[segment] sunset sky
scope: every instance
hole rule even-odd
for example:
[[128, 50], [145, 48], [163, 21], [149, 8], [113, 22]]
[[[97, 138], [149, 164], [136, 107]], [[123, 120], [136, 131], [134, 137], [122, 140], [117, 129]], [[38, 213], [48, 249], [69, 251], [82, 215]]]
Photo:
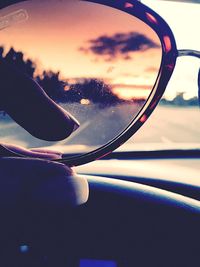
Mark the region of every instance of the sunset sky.
[[47, 70], [60, 71], [63, 78], [69, 79], [80, 78], [101, 78], [113, 86], [115, 92], [120, 96], [129, 99], [133, 97], [138, 98], [147, 97], [155, 81], [160, 64], [161, 58], [161, 50], [159, 41], [155, 33], [143, 23], [128, 15], [120, 11], [96, 4], [88, 3], [74, 0], [62, 1], [49, 0], [47, 5], [47, 0], [39, 1], [35, 0], [17, 4], [0, 11], [0, 18], [10, 15], [8, 14], [22, 10], [28, 15], [27, 20], [15, 23], [4, 29], [0, 30], [1, 38], [0, 45], [4, 46], [7, 52], [11, 46], [17, 51], [21, 51], [25, 54], [25, 58], [30, 58], [37, 63], [38, 71]]

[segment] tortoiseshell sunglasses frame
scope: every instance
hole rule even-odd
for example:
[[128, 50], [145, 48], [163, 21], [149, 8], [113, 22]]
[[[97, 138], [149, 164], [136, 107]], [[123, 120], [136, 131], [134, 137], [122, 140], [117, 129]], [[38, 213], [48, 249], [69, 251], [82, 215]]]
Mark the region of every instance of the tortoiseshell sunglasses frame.
[[174, 36], [170, 28], [166, 22], [155, 12], [145, 5], [140, 2], [136, 0], [125, 1], [123, 0], [82, 0], [84, 1], [96, 3], [108, 6], [125, 12], [139, 19], [148, 25], [156, 32], [160, 40], [162, 48], [162, 56], [160, 68], [158, 74], [156, 81], [148, 98], [143, 107], [137, 115], [126, 128], [116, 137], [108, 143], [98, 149], [95, 150], [86, 154], [80, 155], [73, 157], [60, 160], [58, 161], [70, 166], [76, 166], [80, 165], [102, 158], [110, 153], [123, 144], [144, 124], [151, 114], [156, 107], [164, 93], [167, 85], [174, 70], [176, 62], [178, 56], [178, 52]]
[[[96, 3], [114, 8], [136, 17], [148, 25], [155, 31], [160, 40], [161, 45], [162, 49], [162, 56], [160, 68], [158, 74], [156, 81], [148, 98], [144, 105], [140, 111], [137, 115], [125, 129], [117, 136], [112, 140], [103, 146], [95, 150], [85, 154], [77, 155], [71, 157], [63, 155], [63, 159], [57, 161], [65, 164], [70, 167], [85, 164], [98, 159], [102, 158], [110, 153], [123, 144], [144, 124], [151, 114], [156, 107], [164, 92], [172, 74], [174, 70], [177, 58], [179, 55], [176, 45], [175, 39], [173, 33], [168, 25], [158, 14], [148, 7], [137, 0], [132, 0], [128, 1], [122, 0], [79, 0], [82, 1]], [[6, 7], [12, 4], [20, 2], [26, 1], [28, 0], [7, 0], [0, 4], [0, 8]]]

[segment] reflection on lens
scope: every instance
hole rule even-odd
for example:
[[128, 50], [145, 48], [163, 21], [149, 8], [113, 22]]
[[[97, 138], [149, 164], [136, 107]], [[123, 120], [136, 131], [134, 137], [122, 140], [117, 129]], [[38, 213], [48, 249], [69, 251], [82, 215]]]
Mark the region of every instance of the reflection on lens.
[[0, 11], [0, 18], [13, 18], [1, 27], [0, 57], [5, 59], [7, 63], [13, 66], [38, 82], [46, 93], [56, 102], [73, 115], [80, 123], [80, 127], [68, 138], [58, 143], [46, 142], [33, 137], [14, 123], [3, 110], [0, 115], [1, 135], [0, 141], [15, 143], [28, 147], [51, 146], [62, 146], [63, 151], [74, 152], [73, 148], [78, 151], [87, 146], [94, 148], [103, 145], [111, 140], [124, 130], [140, 110], [149, 96], [157, 77], [160, 65], [162, 52], [160, 43], [156, 33], [140, 20], [121, 11], [98, 4], [76, 0], [60, 1], [56, 0], [46, 1], [32, 0], [13, 5]]

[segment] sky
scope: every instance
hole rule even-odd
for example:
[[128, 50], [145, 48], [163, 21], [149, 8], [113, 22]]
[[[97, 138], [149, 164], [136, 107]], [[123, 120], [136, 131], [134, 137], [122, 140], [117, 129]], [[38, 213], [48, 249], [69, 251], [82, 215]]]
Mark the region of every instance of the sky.
[[[99, 5], [73, 0], [64, 1], [60, 0], [33, 0], [14, 5], [1, 11], [0, 12], [0, 19], [7, 16], [22, 9], [27, 14], [27, 18], [12, 24], [8, 27], [1, 29], [1, 43], [7, 50], [12, 46], [19, 51], [23, 51], [25, 57], [30, 58], [37, 63], [38, 71], [47, 70], [60, 71], [63, 78], [69, 79], [70, 82], [74, 82], [78, 78], [99, 78], [112, 85], [114, 92], [125, 99], [136, 98], [143, 98], [148, 96], [155, 82], [160, 64], [161, 58], [161, 50], [159, 41], [155, 33], [146, 25], [123, 12]], [[148, 0], [150, 5], [161, 14], [165, 13], [168, 20], [175, 21], [174, 27], [179, 38], [184, 38], [185, 46], [179, 46], [184, 43], [181, 41], [177, 43], [180, 48], [192, 48], [196, 35], [191, 27], [191, 22], [198, 15], [197, 8], [189, 16], [188, 9], [188, 5], [180, 9], [180, 4], [174, 8], [173, 2], [170, 10], [169, 3], [162, 3]], [[174, 74], [175, 77], [170, 84], [169, 89], [166, 93], [166, 98], [173, 98], [178, 91], [187, 90], [186, 96], [193, 97], [196, 93], [194, 84], [191, 90], [190, 84], [194, 74], [188, 73], [186, 65], [177, 63], [180, 72]], [[180, 10], [183, 18], [189, 21], [190, 29], [190, 37], [186, 36], [186, 30], [182, 20], [179, 23], [179, 17], [174, 20], [175, 15], [174, 11]], [[193, 61], [190, 65], [194, 67]], [[190, 89], [186, 88], [187, 83]], [[183, 80], [183, 76], [188, 79]]]
[[[176, 41], [178, 49], [192, 49], [200, 51], [200, 34], [196, 33], [199, 32], [200, 18], [200, 4], [188, 3], [173, 2], [157, 0], [142, 0], [143, 3], [149, 6], [164, 18], [171, 28], [174, 34]], [[172, 99], [179, 92], [185, 92], [185, 98], [190, 98], [198, 95], [198, 90], [197, 81], [198, 73], [200, 66], [198, 58], [187, 57], [183, 57], [178, 59], [176, 67], [172, 77], [167, 88], [164, 96], [169, 99]]]
[[161, 52], [160, 43], [155, 33], [146, 25], [142, 22], [120, 11], [96, 4], [83, 2], [77, 0], [59, 1], [52, 0], [48, 1], [48, 6], [46, 0], [40, 1], [34, 0], [15, 5], [1, 11], [0, 16], [1, 18], [22, 10], [27, 13], [27, 18], [21, 21], [14, 23], [8, 27], [1, 30], [1, 44], [8, 50], [11, 46], [18, 51], [22, 51], [28, 57], [37, 62], [38, 70], [47, 70], [60, 71], [63, 77], [72, 81], [76, 78], [99, 78], [112, 85], [114, 92], [125, 99], [136, 98], [143, 98], [148, 96], [155, 82], [159, 68], [161, 59]]

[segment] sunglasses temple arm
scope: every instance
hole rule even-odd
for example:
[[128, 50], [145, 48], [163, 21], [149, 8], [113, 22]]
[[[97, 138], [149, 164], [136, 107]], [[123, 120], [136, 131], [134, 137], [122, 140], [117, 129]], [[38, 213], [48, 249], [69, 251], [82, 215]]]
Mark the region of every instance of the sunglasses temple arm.
[[199, 67], [198, 78], [198, 92], [199, 104], [199, 108], [200, 106], [200, 69]]
[[[186, 50], [178, 50], [178, 55], [179, 57], [184, 56], [192, 56], [198, 58], [200, 58], [200, 51], [194, 50], [184, 49]], [[200, 70], [199, 68], [198, 77], [198, 91], [199, 105], [200, 107]]]
[[176, 2], [189, 3], [194, 3], [198, 4], [200, 2], [197, 0], [161, 0], [164, 1]]
[[191, 56], [195, 57], [200, 58], [200, 51], [187, 49], [182, 49], [184, 50], [178, 50], [178, 55], [179, 57], [186, 56]]

